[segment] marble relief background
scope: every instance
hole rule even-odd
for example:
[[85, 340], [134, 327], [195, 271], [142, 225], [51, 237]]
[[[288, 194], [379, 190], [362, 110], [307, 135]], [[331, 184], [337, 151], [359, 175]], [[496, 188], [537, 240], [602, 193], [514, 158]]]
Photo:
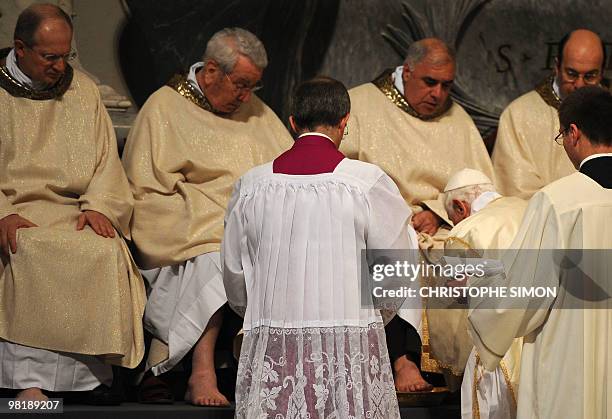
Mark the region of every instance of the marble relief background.
[[257, 34], [266, 46], [270, 63], [263, 77], [264, 88], [259, 95], [282, 116], [286, 116], [286, 96], [298, 82], [316, 75], [319, 71], [321, 57], [325, 56], [337, 20], [338, 0], [232, 0], [228, 1], [206, 0], [181, 0], [170, 2], [157, 2], [137, 0], [126, 0], [130, 13], [130, 18], [120, 41], [120, 58], [125, 77], [135, 100], [140, 106], [152, 92], [167, 81], [174, 73], [184, 71], [196, 61], [200, 61], [207, 41], [213, 33], [226, 26], [243, 27]]
[[[271, 64], [264, 77], [263, 98], [285, 119], [287, 115], [287, 96], [299, 81], [317, 74], [326, 74], [342, 80], [349, 88], [371, 80], [386, 68], [401, 64], [406, 47], [415, 40], [430, 36], [440, 37], [456, 47], [458, 55], [458, 68], [453, 96], [472, 114], [484, 137], [493, 133], [500, 113], [510, 101], [529, 90], [551, 72], [556, 52], [554, 45], [566, 31], [579, 27], [587, 27], [599, 32], [605, 40], [612, 40], [612, 10], [610, 0], [597, 0], [589, 2], [562, 0], [549, 1], [523, 0], [269, 0], [200, 1], [184, 0], [171, 3], [136, 0], [126, 0], [131, 12], [130, 26], [121, 46], [131, 53], [133, 60], [149, 63], [148, 71], [138, 71], [130, 82], [132, 63], [126, 60], [124, 70], [134, 98], [138, 104], [180, 67], [186, 67], [200, 57], [205, 40], [218, 28], [231, 25], [246, 27], [260, 36], [269, 51]], [[142, 48], [142, 57], [134, 57], [135, 44], [148, 45]]]
[[[72, 6], [80, 55], [86, 69], [131, 99], [136, 106], [141, 106], [149, 94], [164, 84], [174, 72], [186, 70], [190, 64], [199, 60], [210, 35], [224, 26], [242, 26], [256, 33], [264, 42], [269, 53], [270, 65], [264, 76], [264, 88], [260, 95], [285, 121], [287, 116], [287, 98], [298, 82], [318, 74], [325, 74], [342, 80], [349, 88], [371, 80], [387, 68], [401, 64], [404, 52], [409, 43], [426, 36], [437, 36], [456, 46], [458, 54], [458, 68], [453, 97], [468, 109], [485, 137], [493, 134], [500, 112], [510, 101], [529, 90], [551, 71], [556, 50], [553, 46], [566, 32], [574, 28], [585, 27], [598, 31], [607, 42], [608, 56], [612, 55], [612, 0], [260, 0], [177, 0], [172, 2], [160, 0], [54, 0]], [[0, 40], [5, 44], [11, 40], [14, 20], [10, 17], [29, 0], [0, 0]]]

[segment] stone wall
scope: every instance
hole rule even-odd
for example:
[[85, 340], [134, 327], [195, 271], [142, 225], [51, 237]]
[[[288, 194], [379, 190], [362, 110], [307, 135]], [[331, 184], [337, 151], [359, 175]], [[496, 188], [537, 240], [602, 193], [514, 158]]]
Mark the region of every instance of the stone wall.
[[[217, 30], [226, 26], [242, 26], [255, 32], [265, 42], [270, 58], [270, 65], [264, 76], [264, 88], [260, 95], [285, 119], [287, 115], [287, 97], [299, 81], [317, 74], [324, 74], [340, 79], [349, 87], [370, 81], [384, 69], [401, 64], [404, 51], [410, 42], [425, 36], [438, 36], [455, 45], [458, 55], [458, 70], [453, 95], [471, 112], [484, 134], [491, 131], [501, 110], [513, 99], [530, 89], [551, 71], [556, 50], [553, 46], [565, 32], [578, 27], [586, 27], [598, 31], [607, 42], [612, 42], [612, 8], [609, 0], [553, 0], [544, 2], [533, 0], [198, 0], [178, 0], [170, 2], [161, 0], [72, 0], [79, 54], [84, 67], [119, 92], [132, 97], [140, 105], [175, 72], [184, 70], [201, 56], [207, 39]], [[25, 0], [0, 0], [0, 43], [10, 42], [16, 14]], [[612, 46], [608, 43], [608, 56], [612, 55]]]

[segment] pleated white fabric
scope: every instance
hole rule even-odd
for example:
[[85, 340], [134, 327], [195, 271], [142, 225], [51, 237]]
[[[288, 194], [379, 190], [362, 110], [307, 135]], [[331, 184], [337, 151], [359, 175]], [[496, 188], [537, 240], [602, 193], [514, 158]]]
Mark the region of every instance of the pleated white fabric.
[[113, 376], [111, 366], [104, 363], [94, 356], [88, 355], [63, 353], [36, 348], [29, 347], [0, 340], [0, 388], [25, 389], [34, 387], [50, 391], [84, 391], [91, 390], [101, 384], [111, 385]]
[[141, 270], [141, 274], [148, 282], [150, 286], [150, 291], [144, 314], [144, 327], [157, 338], [168, 345], [168, 359], [152, 367], [153, 374], [158, 375], [170, 370], [177, 365], [189, 350], [193, 347], [204, 331], [212, 315], [227, 301], [223, 285], [219, 252], [210, 252], [190, 259], [180, 264], [148, 270]]
[[509, 377], [503, 366], [499, 366], [493, 371], [487, 371], [480, 362], [475, 347], [470, 354], [464, 372], [461, 391], [461, 415], [463, 419], [516, 419], [516, 406], [515, 391]]
[[226, 216], [225, 236], [222, 246], [225, 288], [230, 306], [243, 315], [245, 334], [240, 358], [236, 397], [236, 414], [238, 418], [274, 417], [279, 418], [309, 417], [326, 418], [400, 418], [385, 340], [382, 318], [377, 310], [362, 307], [360, 291], [360, 262], [362, 249], [407, 249], [417, 236], [410, 225], [411, 212], [391, 179], [378, 166], [345, 158], [332, 173], [304, 176], [273, 174], [271, 163], [251, 170], [237, 182]]

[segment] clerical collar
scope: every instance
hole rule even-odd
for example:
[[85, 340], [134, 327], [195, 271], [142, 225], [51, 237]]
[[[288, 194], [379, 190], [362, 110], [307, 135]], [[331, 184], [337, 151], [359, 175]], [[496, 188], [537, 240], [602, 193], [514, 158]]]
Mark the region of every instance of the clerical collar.
[[404, 94], [403, 75], [403, 66], [398, 66], [392, 74], [392, 76], [394, 83], [395, 88], [403, 95]]
[[546, 103], [551, 106], [558, 110], [561, 104], [561, 100], [559, 94], [559, 86], [553, 74], [536, 86], [535, 90]]
[[471, 207], [471, 216], [484, 208], [490, 203], [496, 199], [500, 198], [502, 196], [498, 193], [493, 191], [488, 191], [481, 194], [472, 202]]
[[204, 96], [204, 94], [200, 87], [198, 82], [196, 76], [197, 71], [201, 68], [205, 66], [203, 62], [197, 62], [191, 66], [187, 77], [187, 80], [193, 88], [197, 90], [200, 94], [200, 95]]
[[585, 163], [593, 159], [601, 157], [612, 157], [612, 153], [596, 153], [598, 154], [593, 154], [589, 156], [582, 160], [581, 164], [580, 162], [579, 171]]
[[329, 140], [335, 147], [335, 144], [332, 139], [328, 136], [322, 133], [314, 132], [307, 132], [302, 134], [297, 137], [298, 140], [303, 137], [309, 136], [310, 137], [314, 136], [323, 137]]
[[384, 72], [372, 82], [387, 98], [399, 108], [412, 116], [424, 121], [428, 121], [436, 118], [446, 113], [452, 105], [452, 100], [449, 96], [446, 102], [438, 112], [430, 115], [421, 115], [408, 103], [403, 94], [403, 81], [401, 90], [395, 85], [396, 81], [393, 76], [398, 70], [391, 70], [389, 69]]
[[13, 49], [4, 49], [0, 51], [0, 57], [6, 57], [6, 64], [0, 67], [0, 86], [10, 94], [17, 97], [22, 97], [35, 100], [45, 100], [54, 99], [62, 96], [69, 88], [73, 78], [73, 70], [71, 66], [67, 64], [63, 75], [54, 86], [43, 90], [39, 90], [34, 82], [26, 75], [21, 71], [17, 65]]
[[552, 84], [552, 88], [553, 92], [558, 100], [561, 101], [560, 96], [560, 90], [559, 83], [557, 77], [554, 77], [553, 80]]
[[168, 81], [167, 85], [173, 89], [182, 96], [204, 110], [215, 113], [212, 106], [200, 89], [195, 87], [188, 79], [185, 75], [176, 74]]
[[36, 91], [44, 90], [45, 86], [38, 82], [33, 82], [19, 67], [16, 58], [14, 50], [12, 48], [6, 58], [6, 67], [10, 75], [13, 77], [19, 82], [24, 85], [31, 88]]

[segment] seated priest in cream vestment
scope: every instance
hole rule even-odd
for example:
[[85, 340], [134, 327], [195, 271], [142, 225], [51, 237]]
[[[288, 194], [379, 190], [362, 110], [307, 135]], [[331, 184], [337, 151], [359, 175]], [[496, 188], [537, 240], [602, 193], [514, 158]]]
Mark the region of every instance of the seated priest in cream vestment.
[[67, 63], [71, 56], [72, 24], [69, 17], [55, 5], [34, 5], [24, 10], [17, 20], [13, 49], [2, 57], [0, 71], [0, 238], [2, 250], [0, 270], [0, 387], [21, 390], [16, 397], [41, 400], [46, 398], [42, 391], [84, 391], [111, 384], [112, 378], [111, 364], [134, 368], [141, 361], [144, 351], [142, 320], [145, 303], [144, 284], [124, 241], [129, 235], [129, 223], [133, 201], [119, 158], [113, 128], [95, 83]]
[[560, 143], [552, 140], [559, 132], [558, 110], [562, 99], [577, 88], [601, 83], [605, 58], [605, 49], [601, 40], [595, 33], [582, 29], [567, 34], [559, 43], [554, 74], [546, 79], [533, 90], [516, 99], [505, 109], [500, 118], [496, 141], [492, 157], [499, 190], [502, 194], [527, 199], [540, 189], [552, 182], [576, 171]]
[[[291, 137], [273, 111], [254, 95], [267, 63], [267, 56], [263, 45], [253, 34], [241, 28], [219, 30], [208, 43], [202, 62], [194, 64], [186, 76], [177, 76], [153, 94], [143, 106], [129, 135], [123, 157], [123, 161], [135, 199], [135, 208], [131, 228], [136, 251], [135, 258], [150, 286], [149, 300], [145, 312], [145, 327], [154, 337], [148, 363], [155, 377], [170, 370], [193, 348], [194, 353], [186, 400], [199, 405], [226, 405], [228, 401], [217, 388], [214, 366], [214, 348], [222, 321], [221, 307], [227, 302], [223, 287], [219, 256], [225, 210], [235, 181], [250, 168], [269, 161], [291, 146]], [[162, 384], [161, 378], [146, 377], [143, 385], [154, 389]], [[144, 401], [156, 401], [148, 397], [143, 393]]]
[[350, 112], [350, 97], [341, 82], [327, 78], [315, 78], [299, 85], [292, 101], [290, 124], [298, 136], [293, 147], [269, 163], [252, 169], [237, 182], [228, 208], [223, 246], [224, 281], [230, 306], [244, 316], [245, 338], [241, 349], [236, 395], [236, 418], [400, 418], [381, 314], [373, 304], [373, 295], [362, 287], [362, 251], [368, 249], [414, 249], [405, 252], [412, 263], [416, 262], [417, 238], [410, 222], [411, 212], [391, 179], [375, 165], [346, 158], [338, 149]]
[[[471, 258], [499, 259], [502, 251], [510, 246], [518, 230], [528, 202], [516, 197], [504, 197], [497, 193], [490, 179], [481, 172], [470, 169], [464, 169], [451, 177], [445, 189], [445, 206], [450, 218], [455, 224], [445, 243], [445, 251], [449, 254], [456, 254]], [[520, 354], [522, 340], [517, 338], [494, 372], [490, 372], [484, 369], [475, 350], [467, 331], [467, 310], [463, 309], [447, 310], [443, 314], [446, 323], [441, 326], [447, 329], [447, 342], [438, 346], [433, 356], [463, 373], [461, 394], [462, 414], [463, 419], [472, 418], [515, 418]]]
[[532, 289], [537, 286], [555, 289], [556, 293], [528, 298], [519, 305], [507, 299], [491, 301], [483, 298], [470, 299], [469, 329], [482, 365], [489, 371], [494, 371], [517, 337], [524, 337], [521, 354], [517, 418], [579, 418], [598, 419], [609, 418], [612, 407], [610, 394], [612, 317], [612, 260], [610, 254], [612, 240], [612, 94], [598, 87], [584, 87], [570, 94], [561, 104], [559, 116], [564, 147], [577, 172], [555, 181], [535, 194], [530, 200], [518, 232], [510, 248], [502, 257], [505, 275], [471, 281], [473, 287], [484, 281], [490, 286], [521, 287]]
[[[349, 90], [353, 109], [347, 137], [340, 147], [346, 156], [375, 164], [382, 168], [397, 184], [403, 197], [414, 213], [413, 224], [420, 236], [422, 246], [442, 248], [444, 235], [453, 224], [448, 218], [441, 200], [441, 194], [450, 176], [457, 171], [466, 167], [477, 168], [493, 179], [492, 164], [476, 126], [462, 107], [450, 99], [449, 94], [455, 75], [455, 53], [439, 39], [424, 39], [410, 45], [404, 65], [385, 72], [374, 81]], [[420, 360], [420, 343], [415, 331], [406, 331], [407, 324], [399, 315], [387, 327], [387, 332], [396, 336], [388, 345], [396, 374], [396, 385], [400, 391], [424, 390], [429, 388], [415, 368], [420, 363], [428, 371], [439, 371], [439, 367], [425, 350]], [[423, 347], [428, 347], [428, 328], [423, 323]]]

